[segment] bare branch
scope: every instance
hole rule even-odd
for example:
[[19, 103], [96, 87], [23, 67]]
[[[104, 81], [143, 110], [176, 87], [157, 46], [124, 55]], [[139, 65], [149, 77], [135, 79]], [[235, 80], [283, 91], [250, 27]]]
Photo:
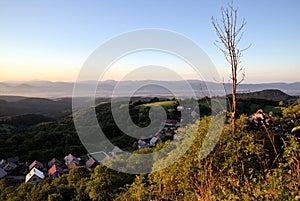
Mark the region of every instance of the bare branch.
[[238, 75], [239, 74], [240, 74], [241, 72], [242, 76], [240, 80], [237, 84], [238, 85], [244, 81], [245, 79], [245, 69], [244, 68], [240, 68]]

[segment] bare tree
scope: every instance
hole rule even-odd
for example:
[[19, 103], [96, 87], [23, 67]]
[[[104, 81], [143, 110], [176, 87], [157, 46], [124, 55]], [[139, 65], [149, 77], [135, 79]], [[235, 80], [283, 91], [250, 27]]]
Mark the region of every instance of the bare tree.
[[[212, 24], [214, 28], [218, 38], [216, 41], [215, 45], [221, 50], [225, 57], [231, 68], [232, 93], [231, 117], [233, 133], [236, 129], [235, 124], [236, 117], [237, 103], [236, 92], [238, 83], [239, 85], [243, 81], [245, 77], [245, 73], [244, 69], [238, 65], [241, 63], [242, 52], [249, 48], [250, 46], [244, 49], [239, 49], [238, 46], [242, 38], [243, 34], [243, 29], [246, 23], [244, 18], [241, 23], [238, 24], [237, 19], [238, 21], [238, 9], [233, 7], [233, 1], [225, 8], [221, 7], [221, 19], [218, 20], [212, 17]], [[238, 77], [240, 73], [241, 75], [240, 80]]]

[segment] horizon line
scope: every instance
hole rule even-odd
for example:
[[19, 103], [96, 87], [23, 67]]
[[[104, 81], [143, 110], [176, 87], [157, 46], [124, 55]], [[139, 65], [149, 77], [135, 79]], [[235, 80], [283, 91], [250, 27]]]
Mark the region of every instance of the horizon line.
[[[154, 80], [150, 79], [140, 80], [116, 80], [112, 79], [100, 80], [93, 80], [71, 81], [67, 81], [55, 80], [57, 81], [49, 80], [45, 80], [33, 79], [31, 80], [10, 80], [0, 81], [0, 83], [4, 83], [7, 84], [13, 83], [24, 84], [30, 82], [41, 82], [60, 83], [67, 83], [86, 82], [110, 82], [108, 81], [115, 82], [121, 82], [128, 81], [137, 82], [148, 81], [167, 82], [171, 82], [190, 81], [195, 81], [206, 82], [224, 84], [231, 84], [231, 82], [223, 82], [213, 81], [209, 81], [194, 79], [189, 79], [183, 80], [185, 79], [179, 80]], [[243, 82], [239, 84], [288, 84], [299, 83], [300, 81], [284, 82], [286, 81], [276, 81], [272, 82]]]

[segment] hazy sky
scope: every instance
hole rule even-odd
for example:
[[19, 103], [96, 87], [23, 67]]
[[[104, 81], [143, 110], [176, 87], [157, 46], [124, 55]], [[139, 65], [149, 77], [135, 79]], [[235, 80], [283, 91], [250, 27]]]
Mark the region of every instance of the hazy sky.
[[[230, 72], [229, 68], [222, 54], [213, 44], [216, 38], [211, 22], [211, 16], [219, 17], [221, 6], [226, 5], [227, 1], [215, 0], [196, 0], [192, 1], [166, 0], [149, 0], [65, 1], [29, 1], [1, 0], [0, 5], [0, 81], [13, 80], [33, 80], [74, 81], [83, 63], [92, 52], [105, 41], [117, 35], [133, 30], [147, 28], [159, 28], [171, 30], [182, 34], [194, 41], [206, 52], [217, 68], [223, 78], [227, 82]], [[300, 81], [300, 22], [300, 0], [281, 1], [277, 0], [236, 0], [235, 5], [239, 6], [239, 16], [244, 17], [247, 22], [242, 45], [246, 46], [251, 43], [251, 48], [243, 55], [242, 64], [246, 69], [246, 83], [270, 82], [291, 82]], [[135, 63], [135, 59], [127, 60], [118, 72], [125, 72], [130, 69], [130, 62]], [[118, 74], [113, 71], [105, 76], [106, 79], [119, 79]], [[187, 78], [193, 78], [193, 74], [186, 70]]]

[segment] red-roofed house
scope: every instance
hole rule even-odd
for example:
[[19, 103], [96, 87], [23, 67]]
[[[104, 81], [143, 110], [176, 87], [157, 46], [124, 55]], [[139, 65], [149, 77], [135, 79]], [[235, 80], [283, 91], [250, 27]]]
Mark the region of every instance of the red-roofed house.
[[87, 162], [86, 160], [86, 168], [95, 168], [99, 163], [92, 157], [91, 156]]
[[48, 170], [48, 175], [53, 179], [57, 178], [63, 174], [64, 173], [62, 168], [59, 166], [55, 164], [51, 165], [53, 166]]
[[71, 161], [73, 162], [69, 163], [68, 168], [70, 170], [78, 166], [79, 164], [75, 161]]
[[48, 162], [48, 167], [50, 167], [51, 168], [54, 164], [58, 166], [62, 166], [62, 162], [55, 158], [52, 159], [52, 160]]
[[29, 171], [34, 168], [36, 168], [40, 170], [44, 168], [42, 167], [44, 167], [42, 163], [36, 160], [32, 163], [31, 164], [30, 166], [29, 164]]
[[177, 121], [175, 120], [168, 119], [165, 121], [165, 125], [168, 126], [172, 126], [176, 125]]

